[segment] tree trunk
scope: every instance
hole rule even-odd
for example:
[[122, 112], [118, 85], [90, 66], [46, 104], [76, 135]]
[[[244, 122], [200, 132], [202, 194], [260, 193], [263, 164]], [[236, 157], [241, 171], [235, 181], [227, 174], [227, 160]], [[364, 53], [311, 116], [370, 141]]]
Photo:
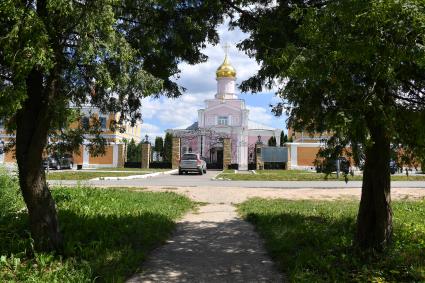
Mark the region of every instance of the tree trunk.
[[27, 98], [22, 107], [18, 112], [16, 117], [17, 121], [16, 138], [16, 155], [19, 171], [19, 177], [20, 187], [28, 210], [30, 223], [31, 234], [34, 240], [36, 250], [41, 251], [62, 251], [62, 238], [59, 231], [56, 207], [47, 185], [42, 164], [42, 156], [47, 140], [50, 121], [49, 122], [48, 108], [49, 98], [46, 89], [43, 85], [43, 76], [40, 71], [33, 69], [26, 80], [27, 90]]
[[362, 193], [357, 221], [357, 226], [356, 241], [358, 246], [363, 249], [371, 249], [380, 250], [384, 249], [391, 240], [392, 232], [392, 212], [390, 204], [391, 200], [390, 191], [390, 170], [389, 166], [390, 158], [390, 143], [389, 138], [386, 133], [384, 125], [374, 125], [369, 127], [371, 138], [373, 144], [366, 147], [366, 157], [363, 175]]

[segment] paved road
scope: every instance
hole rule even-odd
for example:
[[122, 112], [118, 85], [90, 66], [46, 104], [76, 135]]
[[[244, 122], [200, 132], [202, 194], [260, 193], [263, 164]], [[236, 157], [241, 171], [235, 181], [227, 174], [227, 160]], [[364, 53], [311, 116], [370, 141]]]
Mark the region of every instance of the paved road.
[[[134, 187], [224, 187], [247, 188], [360, 188], [362, 183], [361, 181], [350, 181], [346, 183], [343, 181], [236, 181], [214, 180], [211, 179], [221, 172], [209, 170], [204, 176], [194, 174], [184, 175], [173, 174], [169, 175], [162, 175], [146, 179], [114, 180], [84, 181], [49, 181], [50, 184], [74, 185], [78, 183], [96, 186]], [[425, 181], [392, 181], [392, 188], [425, 188]]]

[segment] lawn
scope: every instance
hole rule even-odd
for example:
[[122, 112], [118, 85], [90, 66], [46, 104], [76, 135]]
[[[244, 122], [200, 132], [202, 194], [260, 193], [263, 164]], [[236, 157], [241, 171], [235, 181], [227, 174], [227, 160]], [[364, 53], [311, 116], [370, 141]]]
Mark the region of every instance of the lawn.
[[[222, 178], [227, 180], [260, 181], [306, 181], [329, 180], [339, 180], [344, 181], [345, 179], [341, 173], [338, 179], [336, 173], [331, 174], [327, 176], [323, 173], [318, 173], [309, 171], [299, 170], [257, 170], [255, 174], [235, 174], [233, 170], [225, 170], [216, 178]], [[408, 175], [410, 176], [393, 175], [391, 177], [392, 181], [425, 181], [425, 175]], [[349, 175], [347, 177], [348, 181], [353, 180], [362, 181], [362, 175], [357, 175], [353, 176]]]
[[107, 167], [105, 168], [101, 168], [85, 169], [83, 170], [92, 171], [90, 170], [97, 171], [129, 171], [144, 172], [148, 172], [152, 173], [157, 172], [162, 172], [172, 170], [171, 168], [151, 168], [147, 169], [137, 168], [125, 168], [119, 167], [115, 168], [111, 167]]
[[150, 172], [145, 171], [135, 172], [99, 172], [92, 170], [94, 171], [83, 171], [80, 170], [76, 171], [69, 171], [51, 172], [47, 175], [47, 179], [50, 180], [89, 180], [94, 178], [115, 177], [124, 177], [138, 175], [142, 175], [150, 173]]
[[255, 198], [247, 201], [237, 208], [243, 217], [255, 225], [256, 229], [265, 240], [268, 251], [277, 262], [282, 271], [286, 273], [290, 282], [425, 282], [425, 200], [415, 202], [409, 201], [401, 201], [393, 202], [394, 224], [394, 234], [393, 245], [382, 254], [361, 253], [352, 247], [358, 203], [353, 201], [305, 201], [271, 200]]
[[28, 221], [24, 204], [18, 190], [17, 182], [4, 174], [0, 174], [0, 282], [122, 282], [130, 275], [138, 271], [148, 252], [164, 242], [172, 231], [175, 225], [175, 221], [188, 211], [194, 208], [195, 204], [185, 197], [172, 193], [132, 192], [124, 190], [79, 188], [58, 188], [51, 190], [56, 201], [59, 214], [60, 228], [64, 235], [65, 247], [63, 256], [46, 253], [33, 253], [31, 241], [28, 230]]

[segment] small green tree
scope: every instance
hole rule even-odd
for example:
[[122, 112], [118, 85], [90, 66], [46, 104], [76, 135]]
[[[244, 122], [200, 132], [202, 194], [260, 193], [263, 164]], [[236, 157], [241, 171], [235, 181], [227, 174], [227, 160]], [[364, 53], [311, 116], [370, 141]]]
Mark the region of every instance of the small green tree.
[[284, 146], [285, 143], [288, 142], [288, 138], [286, 134], [285, 135], [284, 131], [281, 131], [280, 138], [280, 145], [281, 147]]
[[141, 154], [142, 142], [141, 142], [137, 144], [135, 143], [134, 139], [131, 139], [127, 146], [127, 161], [130, 162], [140, 162], [141, 160]]
[[164, 141], [163, 155], [164, 161], [171, 162], [172, 156], [172, 139], [173, 137], [171, 133], [166, 133]]
[[161, 156], [163, 155], [164, 147], [164, 142], [162, 137], [157, 137], [155, 138], [154, 151], [158, 152]]
[[268, 146], [276, 146], [277, 144], [276, 138], [273, 136], [269, 138], [268, 142]]

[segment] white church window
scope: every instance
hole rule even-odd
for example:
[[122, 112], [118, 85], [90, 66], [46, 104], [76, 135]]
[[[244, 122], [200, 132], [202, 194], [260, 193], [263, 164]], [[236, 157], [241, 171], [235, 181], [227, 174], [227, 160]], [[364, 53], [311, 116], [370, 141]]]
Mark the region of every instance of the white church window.
[[218, 119], [218, 125], [229, 125], [229, 118], [226, 116], [219, 116]]

